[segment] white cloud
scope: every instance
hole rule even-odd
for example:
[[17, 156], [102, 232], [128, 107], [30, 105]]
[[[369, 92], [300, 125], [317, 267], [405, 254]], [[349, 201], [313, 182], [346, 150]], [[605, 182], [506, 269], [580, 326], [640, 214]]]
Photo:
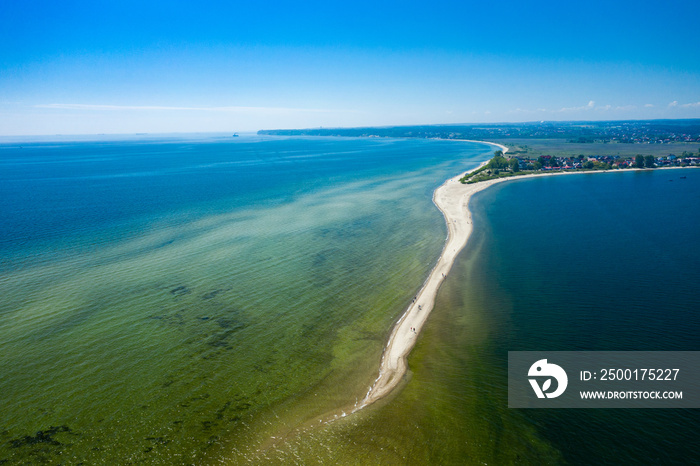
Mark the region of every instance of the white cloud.
[[315, 109], [308, 109], [277, 107], [248, 107], [240, 106], [218, 107], [187, 107], [165, 106], [142, 106], [120, 105], [73, 104], [57, 104], [47, 104], [35, 105], [34, 108], [70, 110], [105, 111], [194, 111], [217, 112], [250, 113], [283, 114], [303, 112], [316, 113], [328, 113], [333, 110]]
[[683, 108], [687, 109], [692, 108], [699, 108], [700, 106], [700, 102], [693, 102], [681, 104], [677, 101], [673, 101], [668, 104], [668, 108]]
[[[636, 105], [620, 105], [614, 106], [609, 104], [596, 106], [595, 101], [591, 99], [586, 105], [582, 105], [578, 107], [563, 107], [558, 110], [551, 110], [544, 108], [539, 108], [535, 110], [530, 110], [519, 107], [514, 110], [511, 110], [507, 113], [524, 113], [537, 114], [548, 113], [554, 115], [561, 113], [571, 113], [595, 111], [596, 112], [628, 112], [640, 109], [640, 107]], [[651, 104], [646, 104], [645, 107], [655, 107]], [[700, 101], [696, 104], [692, 106], [700, 106]]]
[[652, 108], [655, 106], [652, 104], [645, 104], [644, 107], [647, 108]]
[[592, 100], [590, 100], [588, 104], [584, 106], [574, 107], [564, 107], [559, 110], [559, 112], [572, 112], [590, 110], [594, 108], [596, 103]]

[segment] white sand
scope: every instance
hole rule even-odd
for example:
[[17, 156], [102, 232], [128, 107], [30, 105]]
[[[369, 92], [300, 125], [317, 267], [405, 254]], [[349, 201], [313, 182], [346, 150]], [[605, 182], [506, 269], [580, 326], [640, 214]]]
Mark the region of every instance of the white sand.
[[[416, 298], [395, 325], [390, 336], [381, 361], [378, 377], [364, 399], [355, 410], [361, 409], [387, 395], [401, 380], [407, 369], [406, 358], [415, 344], [417, 338], [433, 307], [437, 293], [442, 283], [446, 278], [458, 253], [463, 249], [472, 231], [471, 215], [468, 209], [468, 202], [473, 194], [505, 179], [492, 180], [468, 185], [459, 181], [468, 171], [447, 181], [434, 192], [433, 201], [445, 217], [448, 229], [448, 238], [438, 261]], [[505, 153], [509, 149], [497, 144], [491, 144], [498, 147]]]
[[[446, 278], [458, 253], [465, 247], [473, 227], [468, 204], [472, 195], [498, 183], [535, 177], [587, 173], [617, 173], [621, 170], [612, 171], [575, 171], [531, 174], [497, 179], [471, 184], [463, 184], [459, 181], [467, 172], [448, 180], [434, 192], [433, 201], [444, 215], [448, 228], [448, 239], [437, 263], [416, 298], [394, 326], [381, 360], [378, 377], [368, 391], [364, 399], [357, 406], [354, 411], [364, 408], [385, 396], [400, 383], [407, 370], [406, 359], [416, 342], [417, 338], [433, 307], [439, 287]], [[488, 143], [501, 149], [505, 153], [509, 150], [504, 146], [493, 143]], [[484, 162], [473, 171], [488, 163]]]

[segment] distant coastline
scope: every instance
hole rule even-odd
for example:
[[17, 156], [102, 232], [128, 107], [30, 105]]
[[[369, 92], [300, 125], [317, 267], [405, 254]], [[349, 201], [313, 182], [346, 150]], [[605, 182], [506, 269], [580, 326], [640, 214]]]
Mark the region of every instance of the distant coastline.
[[[448, 236], [440, 256], [425, 282], [413, 301], [394, 325], [383, 352], [377, 377], [363, 399], [356, 404], [352, 412], [360, 410], [387, 396], [402, 381], [407, 369], [407, 359], [434, 305], [438, 290], [447, 277], [457, 255], [466, 245], [473, 229], [469, 202], [474, 194], [503, 181], [554, 175], [600, 173], [656, 169], [660, 167], [618, 169], [617, 165], [613, 168], [613, 160], [620, 156], [593, 156], [595, 169], [588, 169], [583, 164], [576, 169], [557, 169], [548, 165], [532, 170], [496, 172], [492, 175], [467, 183], [468, 175], [484, 171], [493, 159], [482, 163], [476, 168], [449, 179], [434, 191], [433, 201], [445, 218], [448, 229]], [[336, 137], [374, 137], [448, 140], [486, 144], [496, 148], [495, 157], [510, 155], [509, 161], [518, 160], [518, 169], [522, 164], [522, 158], [515, 155], [529, 151], [516, 146], [508, 147], [503, 139], [499, 142], [465, 137], [470, 135], [487, 136], [488, 125], [479, 125], [479, 130], [469, 126], [448, 126], [319, 129], [299, 130], [262, 130], [257, 133], [263, 135]], [[692, 154], [694, 165], [700, 165], [700, 120], [675, 120], [677, 126], [664, 122], [657, 125], [649, 124], [642, 127], [647, 141], [659, 141], [659, 147], [667, 148], [674, 144], [680, 147], [698, 148], [698, 155]], [[568, 139], [566, 143], [577, 145], [588, 143], [590, 147], [608, 149], [614, 147], [642, 147], [642, 141], [634, 141], [623, 134], [617, 144], [609, 144], [602, 133], [589, 133], [588, 138]], [[538, 135], [535, 125], [491, 125], [499, 131], [510, 131], [515, 127], [531, 127]], [[681, 136], [668, 136], [665, 132], [676, 131], [678, 127], [688, 128], [692, 135], [680, 131]], [[573, 131], [568, 137], [575, 137], [577, 129], [568, 121], [561, 125]], [[606, 133], [609, 122], [603, 122], [601, 132]], [[632, 125], [638, 135], [640, 126], [635, 121]], [[562, 144], [561, 139], [551, 139], [558, 143], [557, 150]], [[553, 162], [557, 157], [544, 155]], [[532, 160], [525, 158], [526, 166]], [[550, 124], [558, 131], [557, 126]]]
[[263, 135], [298, 136], [384, 137], [405, 138], [443, 139], [490, 141], [529, 140], [533, 141], [547, 139], [557, 140], [569, 144], [603, 144], [624, 146], [637, 145], [662, 146], [672, 143], [700, 143], [700, 119], [678, 119], [674, 120], [631, 120], [609, 121], [539, 121], [522, 123], [458, 124], [371, 127], [287, 129], [262, 130], [257, 133]]

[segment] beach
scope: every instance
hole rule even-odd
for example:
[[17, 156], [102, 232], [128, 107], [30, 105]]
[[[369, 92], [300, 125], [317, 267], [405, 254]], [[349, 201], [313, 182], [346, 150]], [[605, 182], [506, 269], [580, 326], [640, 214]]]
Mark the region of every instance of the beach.
[[[614, 410], [560, 410], [511, 410], [505, 403], [507, 351], [565, 351], [573, 346], [595, 350], [691, 350], [697, 347], [697, 271], [689, 266], [687, 245], [698, 221], [692, 201], [700, 175], [699, 170], [615, 170], [611, 176], [541, 176], [541, 180], [498, 184], [470, 199], [469, 210], [476, 226], [441, 287], [428, 321], [406, 358], [406, 374], [396, 377], [399, 384], [382, 399], [344, 419], [312, 426], [303, 435], [289, 436], [265, 453], [280, 463], [296, 457], [307, 463], [352, 464], [462, 464], [467, 457], [470, 463], [589, 464], [591, 456], [604, 463], [612, 454], [631, 463], [664, 454], [668, 442], [672, 442], [674, 459], [698, 458], [691, 446], [697, 423], [697, 416], [648, 410], [633, 413]], [[386, 330], [383, 348], [389, 344], [389, 336], [398, 334], [397, 322], [422, 287], [446, 244], [443, 235], [440, 248], [426, 266], [425, 274]], [[676, 275], [680, 286], [669, 283], [674, 292], [662, 293], [656, 284]], [[679, 435], [668, 438], [664, 432], [677, 426]], [[670, 233], [682, 241], [663, 241]], [[604, 239], [610, 236], [622, 240], [612, 242]], [[610, 440], [623, 437], [624, 444]], [[433, 195], [438, 183], [427, 193]], [[618, 278], [629, 277], [623, 284]]]
[[[495, 179], [472, 184], [463, 184], [459, 181], [467, 174], [480, 168], [488, 162], [483, 162], [480, 166], [449, 179], [434, 191], [433, 201], [445, 218], [448, 230], [447, 240], [438, 261], [420, 291], [395, 325], [390, 335], [381, 360], [378, 377], [368, 391], [365, 397], [355, 410], [361, 409], [388, 395], [401, 381], [407, 370], [406, 359], [414, 346], [421, 331], [433, 308], [438, 291], [443, 282], [448, 279], [449, 272], [459, 252], [465, 247], [473, 229], [469, 201], [473, 195], [495, 184], [505, 181], [536, 177], [582, 173], [608, 173], [608, 171], [584, 171], [528, 174], [520, 176]], [[509, 149], [501, 144], [487, 143], [497, 147], [505, 154]], [[466, 140], [464, 142], [486, 142]]]
[[[443, 214], [448, 228], [448, 236], [442, 252], [436, 264], [423, 286], [410, 305], [394, 326], [383, 354], [379, 370], [379, 375], [361, 403], [356, 407], [355, 411], [363, 408], [386, 396], [399, 384], [407, 369], [406, 358], [414, 346], [422, 328], [433, 308], [438, 291], [443, 282], [448, 279], [449, 273], [456, 257], [466, 244], [474, 228], [468, 206], [472, 195], [508, 178], [498, 179], [469, 185], [460, 183], [460, 179], [470, 172], [479, 169], [488, 162], [484, 162], [478, 167], [449, 179], [434, 191], [433, 202]], [[508, 149], [504, 146], [492, 143], [487, 143], [497, 147], [505, 153]]]

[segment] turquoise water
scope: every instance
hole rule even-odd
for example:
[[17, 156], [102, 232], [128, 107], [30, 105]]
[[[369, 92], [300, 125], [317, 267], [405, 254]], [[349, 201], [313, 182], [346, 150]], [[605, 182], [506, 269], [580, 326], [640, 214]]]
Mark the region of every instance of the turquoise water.
[[273, 463], [284, 464], [301, 459], [300, 463], [358, 464], [698, 464], [697, 436], [700, 420], [698, 410], [653, 409], [641, 410], [620, 409], [522, 410], [507, 408], [507, 351], [528, 350], [696, 350], [700, 349], [700, 300], [696, 289], [700, 280], [700, 248], [694, 247], [700, 227], [700, 170], [689, 169], [564, 176], [512, 181], [494, 186], [474, 196], [471, 206], [476, 231], [461, 253], [439, 295], [435, 307], [409, 359], [408, 381], [386, 402], [292, 442], [267, 456]]
[[510, 181], [481, 192], [471, 202], [476, 231], [458, 259], [411, 356], [406, 381], [386, 400], [326, 426], [317, 420], [351, 409], [371, 384], [391, 325], [419, 288], [440, 253], [446, 233], [443, 219], [430, 200], [433, 190], [446, 179], [491, 156], [489, 146], [451, 141], [240, 137], [212, 137], [8, 144], [0, 145], [0, 217], [0, 394], [0, 463], [126, 464], [256, 463], [287, 464], [694, 464], [700, 461], [695, 444], [700, 420], [696, 410], [516, 410], [507, 408], [506, 352], [516, 350], [699, 350], [700, 248], [694, 247], [700, 227], [700, 169], [581, 175]]
[[444, 220], [431, 201], [432, 191], [448, 177], [477, 165], [492, 153], [488, 145], [449, 141], [246, 137], [211, 137], [11, 143], [0, 146], [0, 297], [0, 390], [4, 401], [0, 417], [0, 459], [12, 463], [122, 464], [126, 463], [177, 464], [245, 461], [272, 437], [287, 434], [327, 413], [350, 408], [371, 384], [390, 326], [422, 283], [441, 250], [445, 235]]

